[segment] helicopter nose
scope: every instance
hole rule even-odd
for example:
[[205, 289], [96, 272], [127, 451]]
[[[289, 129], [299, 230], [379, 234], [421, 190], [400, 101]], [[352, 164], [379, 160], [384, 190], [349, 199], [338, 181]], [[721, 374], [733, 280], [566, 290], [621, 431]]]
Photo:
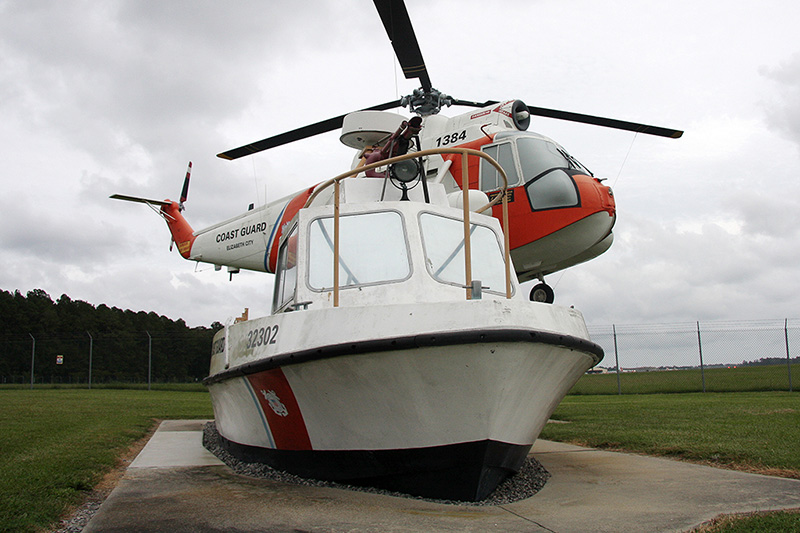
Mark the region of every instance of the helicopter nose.
[[600, 203], [602, 208], [612, 215], [615, 215], [615, 201], [613, 191], [610, 187], [604, 185], [600, 179], [595, 179], [595, 186], [600, 198]]

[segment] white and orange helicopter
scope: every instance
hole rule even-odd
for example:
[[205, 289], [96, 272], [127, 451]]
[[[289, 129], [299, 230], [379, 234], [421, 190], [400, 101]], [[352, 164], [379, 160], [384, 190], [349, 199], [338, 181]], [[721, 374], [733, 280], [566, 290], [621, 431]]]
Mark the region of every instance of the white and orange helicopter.
[[[368, 164], [411, 152], [441, 147], [464, 147], [484, 151], [500, 163], [508, 177], [509, 226], [502, 229], [509, 234], [511, 255], [519, 281], [540, 280], [530, 291], [530, 300], [553, 303], [553, 289], [544, 282], [544, 276], [589, 260], [610, 249], [617, 212], [612, 190], [555, 141], [527, 130], [532, 116], [540, 116], [678, 139], [683, 131], [570, 112], [529, 106], [518, 100], [476, 102], [453, 98], [433, 88], [405, 5], [403, 0], [373, 0], [406, 78], [419, 80], [422, 86], [406, 97], [312, 124], [218, 154], [221, 158], [232, 160], [340, 128], [342, 143], [357, 150], [352, 167]], [[227, 267], [231, 275], [242, 269], [274, 273], [283, 230], [312, 194], [316, 185], [201, 230], [194, 231], [182, 214], [188, 193], [191, 168], [190, 162], [179, 201], [161, 201], [116, 194], [110, 198], [149, 204], [164, 218], [180, 253], [185, 259]], [[461, 157], [446, 154], [419, 159], [412, 177], [398, 179], [404, 189], [420, 185], [424, 193], [429, 182], [443, 183], [448, 192], [460, 191]], [[490, 198], [500, 190], [500, 178], [495, 168], [472, 157], [468, 165], [469, 187], [485, 192]], [[477, 108], [451, 118], [438, 114], [442, 107], [455, 105]], [[386, 110], [406, 106], [415, 116], [409, 119]], [[500, 205], [493, 207], [493, 215], [502, 221]]]

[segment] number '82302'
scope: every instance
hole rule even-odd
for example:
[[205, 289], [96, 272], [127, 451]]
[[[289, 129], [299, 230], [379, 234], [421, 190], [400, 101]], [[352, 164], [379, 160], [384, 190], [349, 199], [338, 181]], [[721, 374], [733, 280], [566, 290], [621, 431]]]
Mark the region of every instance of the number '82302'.
[[248, 349], [264, 345], [275, 344], [279, 329], [279, 325], [274, 325], [272, 326], [268, 326], [252, 330], [247, 333], [247, 341], [246, 348]]

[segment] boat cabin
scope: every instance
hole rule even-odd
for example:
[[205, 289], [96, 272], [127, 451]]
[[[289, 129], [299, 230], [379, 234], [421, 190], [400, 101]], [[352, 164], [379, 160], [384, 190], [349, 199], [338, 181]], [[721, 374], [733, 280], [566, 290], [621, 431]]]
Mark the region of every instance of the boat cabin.
[[[464, 210], [459, 206], [463, 201], [461, 193], [447, 195], [441, 184], [428, 184], [427, 203], [418, 189], [405, 191], [408, 201], [400, 200], [404, 192], [387, 185], [388, 179], [360, 177], [342, 181], [338, 206], [333, 194], [322, 195], [298, 212], [285, 231], [279, 248], [272, 314], [338, 306], [365, 306], [378, 304], [415, 303], [510, 297], [518, 291], [517, 280], [509, 276], [504, 251], [504, 237], [498, 220], [488, 215], [469, 212], [469, 239], [465, 245]], [[484, 193], [472, 190], [470, 196], [475, 209], [489, 201]], [[471, 249], [469, 262], [464, 251]], [[338, 254], [338, 271], [334, 266]]]

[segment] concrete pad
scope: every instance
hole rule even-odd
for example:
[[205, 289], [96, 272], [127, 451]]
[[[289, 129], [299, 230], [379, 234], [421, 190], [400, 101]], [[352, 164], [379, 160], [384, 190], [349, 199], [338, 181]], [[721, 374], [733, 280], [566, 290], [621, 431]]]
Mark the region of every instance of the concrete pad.
[[722, 513], [800, 507], [800, 481], [735, 472], [663, 459], [609, 452], [538, 440], [532, 453], [553, 475], [538, 495], [516, 503], [499, 506], [446, 505], [417, 500], [323, 487], [299, 486], [237, 475], [201, 447], [202, 422], [165, 421], [131, 466], [84, 531], [168, 531], [176, 533], [194, 531], [398, 531], [682, 531]]
[[203, 427], [207, 420], [164, 420], [160, 425], [152, 437], [130, 465], [129, 468], [161, 468], [224, 465], [219, 459], [202, 446], [202, 433]]
[[666, 459], [592, 449], [538, 440], [532, 454], [553, 474], [544, 487], [535, 497], [506, 507], [534, 518], [554, 531], [683, 531], [721, 514], [800, 507], [800, 481], [721, 469]]

